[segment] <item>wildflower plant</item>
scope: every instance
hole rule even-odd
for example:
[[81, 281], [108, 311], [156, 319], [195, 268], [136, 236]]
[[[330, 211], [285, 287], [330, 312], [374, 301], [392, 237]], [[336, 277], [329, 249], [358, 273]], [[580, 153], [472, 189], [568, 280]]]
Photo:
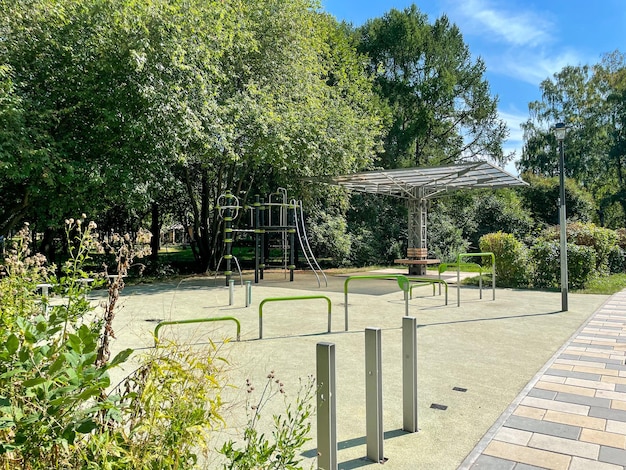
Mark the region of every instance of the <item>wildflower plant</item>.
[[[94, 245], [93, 227], [85, 226], [82, 219], [65, 221], [69, 245], [69, 258], [62, 268], [62, 277], [53, 280], [42, 256], [29, 253], [31, 235], [27, 225], [22, 230], [4, 262], [4, 276], [0, 281], [1, 300], [0, 316], [0, 463], [6, 468], [70, 468], [74, 446], [80, 439], [101, 425], [101, 417], [116, 406], [102, 393], [110, 384], [108, 370], [126, 360], [132, 351], [126, 349], [104, 366], [97, 366], [96, 361], [102, 320], [86, 321], [86, 315], [93, 310], [86, 298], [89, 286], [79, 281], [85, 277], [82, 267]], [[58, 285], [65, 299], [60, 305], [50, 306], [35, 293], [39, 282], [50, 282]]]
[[[311, 427], [310, 418], [313, 413], [313, 404], [316, 391], [314, 378], [310, 375], [305, 379], [300, 379], [300, 386], [294, 402], [290, 402], [285, 392], [283, 383], [275, 375], [274, 371], [271, 371], [260, 394], [255, 393], [255, 387], [249, 379], [246, 380], [247, 399], [246, 403], [247, 423], [243, 431], [242, 444], [232, 440], [225, 443], [219, 451], [228, 459], [222, 468], [227, 469], [247, 470], [258, 469], [293, 470], [300, 469], [301, 459], [297, 453], [310, 438], [308, 437]], [[268, 427], [268, 423], [262, 423], [263, 409], [278, 395], [284, 396], [285, 408], [284, 413], [271, 415], [271, 437], [263, 429]]]

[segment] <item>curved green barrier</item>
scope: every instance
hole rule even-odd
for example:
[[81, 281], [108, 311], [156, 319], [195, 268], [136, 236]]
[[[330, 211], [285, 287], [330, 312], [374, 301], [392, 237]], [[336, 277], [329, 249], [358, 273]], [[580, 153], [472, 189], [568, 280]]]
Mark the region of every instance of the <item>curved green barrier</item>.
[[233, 317], [228, 316], [224, 317], [217, 317], [194, 319], [181, 320], [165, 321], [159, 322], [154, 331], [155, 348], [158, 344], [158, 335], [159, 331], [163, 326], [170, 325], [188, 324], [197, 323], [211, 322], [226, 321], [232, 321], [236, 323], [236, 340], [240, 342], [240, 336], [241, 326], [239, 321]]
[[439, 286], [439, 295], [441, 295], [441, 285], [444, 285], [445, 289], [445, 305], [448, 305], [448, 284], [445, 280], [439, 279], [435, 279], [416, 277], [408, 277], [409, 282], [410, 281], [415, 283], [411, 285], [409, 292], [411, 300], [412, 298], [412, 292], [414, 287], [424, 285], [431, 284], [433, 288], [433, 297], [435, 294], [435, 285], [438, 284]]
[[326, 299], [328, 306], [328, 328], [327, 332], [330, 333], [331, 331], [331, 300], [329, 297], [322, 295], [312, 295], [308, 296], [295, 296], [285, 297], [267, 298], [262, 301], [259, 305], [259, 339], [263, 339], [263, 325], [262, 321], [263, 315], [263, 306], [267, 303], [271, 302], [288, 301], [302, 300], [317, 299]]
[[[496, 273], [495, 270], [495, 257], [494, 253], [490, 252], [483, 252], [481, 253], [461, 253], [457, 255], [457, 306], [460, 306], [460, 274], [461, 258], [473, 257], [480, 256], [491, 256], [492, 278], [492, 300], [495, 300]], [[480, 293], [480, 297], [482, 300], [482, 273], [481, 271], [479, 281]]]
[[362, 275], [348, 276], [344, 283], [345, 318], [345, 331], [348, 331], [349, 318], [348, 309], [348, 285], [350, 281], [360, 279], [396, 279], [399, 287], [404, 293], [405, 303], [405, 316], [409, 316], [409, 299], [410, 281], [406, 275], [384, 274], [379, 275]]

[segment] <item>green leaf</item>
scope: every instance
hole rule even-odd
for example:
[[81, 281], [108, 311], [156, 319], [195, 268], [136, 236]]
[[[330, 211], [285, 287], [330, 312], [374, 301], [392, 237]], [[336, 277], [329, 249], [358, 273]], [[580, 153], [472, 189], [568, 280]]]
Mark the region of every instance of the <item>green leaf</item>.
[[8, 350], [10, 354], [14, 354], [18, 349], [20, 344], [19, 340], [15, 334], [11, 334], [7, 340], [5, 344], [6, 349]]
[[76, 429], [77, 432], [84, 434], [86, 434], [98, 428], [98, 425], [93, 420], [89, 419], [89, 420], [82, 422]]
[[135, 350], [129, 348], [124, 350], [117, 354], [111, 362], [110, 361], [109, 367], [114, 367], [125, 362]]
[[30, 379], [23, 382], [22, 381], [22, 385], [26, 388], [30, 388], [41, 384], [46, 382], [47, 379], [43, 377], [38, 377], [36, 378]]
[[58, 371], [60, 370], [63, 365], [66, 361], [64, 355], [60, 355], [52, 364], [49, 369], [49, 374], [53, 375]]

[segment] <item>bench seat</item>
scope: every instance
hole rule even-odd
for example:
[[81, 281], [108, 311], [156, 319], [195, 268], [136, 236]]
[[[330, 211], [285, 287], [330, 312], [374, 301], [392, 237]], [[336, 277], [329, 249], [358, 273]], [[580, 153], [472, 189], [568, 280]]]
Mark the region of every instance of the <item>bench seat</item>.
[[428, 250], [425, 248], [417, 248], [409, 247], [407, 250], [407, 257], [403, 259], [398, 259], [394, 260], [394, 264], [401, 264], [409, 266], [409, 275], [424, 275], [425, 273], [426, 266], [431, 265], [436, 265], [441, 264], [441, 260], [437, 259], [428, 258]]
[[416, 265], [430, 265], [439, 264], [442, 262], [438, 259], [397, 259], [393, 261], [395, 264]]

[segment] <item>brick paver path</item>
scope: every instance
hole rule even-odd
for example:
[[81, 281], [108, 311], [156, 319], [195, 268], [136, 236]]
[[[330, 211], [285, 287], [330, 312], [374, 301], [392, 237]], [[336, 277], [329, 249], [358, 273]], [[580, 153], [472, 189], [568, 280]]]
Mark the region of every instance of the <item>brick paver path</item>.
[[614, 295], [592, 315], [588, 322], [566, 343], [531, 382], [481, 441], [460, 468], [475, 470], [528, 470], [533, 469], [578, 470], [626, 470], [626, 290]]

